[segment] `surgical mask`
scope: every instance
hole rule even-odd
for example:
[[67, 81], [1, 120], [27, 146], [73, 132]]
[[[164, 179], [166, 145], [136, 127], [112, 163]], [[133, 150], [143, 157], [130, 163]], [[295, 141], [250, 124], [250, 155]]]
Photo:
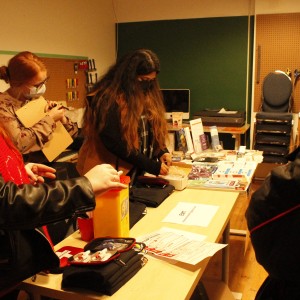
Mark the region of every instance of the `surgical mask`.
[[38, 87], [30, 87], [29, 93], [24, 95], [27, 99], [33, 99], [38, 98], [44, 94], [46, 90], [46, 86], [47, 85], [43, 84], [41, 86], [37, 88]]
[[147, 92], [153, 89], [154, 85], [154, 80], [142, 80], [140, 81], [139, 82], [139, 83], [141, 87], [144, 92]]

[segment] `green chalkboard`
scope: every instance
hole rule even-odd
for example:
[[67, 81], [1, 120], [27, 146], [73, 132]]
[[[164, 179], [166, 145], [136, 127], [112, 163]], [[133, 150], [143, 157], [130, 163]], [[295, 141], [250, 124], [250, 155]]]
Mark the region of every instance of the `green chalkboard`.
[[148, 48], [154, 51], [159, 57], [161, 64], [161, 71], [159, 75], [160, 84], [162, 88], [187, 88], [191, 90], [191, 115], [202, 109], [212, 109], [225, 108], [233, 110], [246, 110], [246, 100], [249, 96], [246, 89], [247, 84], [248, 42], [248, 16], [228, 17], [195, 19], [173, 20], [121, 23], [117, 25], [117, 33], [118, 57], [133, 49], [142, 48]]

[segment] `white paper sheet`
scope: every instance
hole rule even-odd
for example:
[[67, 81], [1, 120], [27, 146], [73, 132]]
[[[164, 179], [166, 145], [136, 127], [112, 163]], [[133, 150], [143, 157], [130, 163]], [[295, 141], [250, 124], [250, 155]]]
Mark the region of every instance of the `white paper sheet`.
[[163, 227], [159, 230], [143, 236], [136, 239], [138, 242], [142, 242], [146, 244], [147, 253], [154, 255], [161, 258], [179, 261], [190, 264], [195, 265], [205, 259], [205, 258], [213, 256], [215, 253], [226, 246], [226, 244], [220, 244], [203, 241], [206, 237], [202, 235], [198, 234], [191, 233], [186, 231], [177, 230]]
[[212, 219], [220, 206], [193, 203], [183, 202], [179, 202], [175, 208], [163, 219], [163, 222], [167, 222], [185, 225], [193, 225], [197, 226], [208, 227]]

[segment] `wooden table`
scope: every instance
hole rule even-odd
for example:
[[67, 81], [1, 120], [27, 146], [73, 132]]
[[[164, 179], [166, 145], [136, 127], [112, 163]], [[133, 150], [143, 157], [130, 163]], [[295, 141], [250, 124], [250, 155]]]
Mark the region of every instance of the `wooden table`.
[[[73, 292], [65, 291], [61, 289], [62, 274], [50, 274], [46, 275], [38, 274], [35, 283], [30, 279], [25, 280], [21, 285], [22, 289], [26, 290], [32, 294], [34, 300], [39, 300], [41, 295], [58, 299], [70, 299], [74, 300], [81, 299], [138, 299], [181, 300], [190, 298], [208, 263], [209, 258], [201, 262], [195, 267], [181, 263], [172, 264], [168, 262], [147, 255], [149, 261], [138, 273], [112, 296], [108, 296], [85, 291], [79, 292]], [[175, 192], [169, 197], [157, 208], [148, 208], [148, 212], [146, 216], [139, 221], [130, 231], [130, 236], [134, 237], [138, 237], [157, 230], [163, 227], [167, 227], [191, 232], [201, 234], [207, 236], [207, 241], [214, 242], [220, 242], [223, 236], [222, 243], [229, 243], [229, 223], [230, 217], [238, 196], [238, 191], [227, 192], [186, 189], [179, 192]], [[204, 227], [183, 225], [162, 222], [163, 218], [176, 206], [178, 202], [190, 202], [220, 206], [208, 227]], [[80, 234], [76, 232], [54, 247], [57, 249], [67, 245], [83, 247], [85, 243], [80, 238]], [[228, 282], [229, 255], [229, 245], [223, 249], [222, 275], [223, 285]]]
[[[240, 127], [225, 127], [217, 126], [218, 133], [223, 133], [230, 134], [233, 136], [231, 137], [235, 139], [235, 150], [238, 150], [241, 145], [241, 135], [245, 134], [248, 130], [249, 130], [250, 126], [249, 124], [246, 124]], [[210, 132], [210, 126], [203, 126], [204, 132]]]

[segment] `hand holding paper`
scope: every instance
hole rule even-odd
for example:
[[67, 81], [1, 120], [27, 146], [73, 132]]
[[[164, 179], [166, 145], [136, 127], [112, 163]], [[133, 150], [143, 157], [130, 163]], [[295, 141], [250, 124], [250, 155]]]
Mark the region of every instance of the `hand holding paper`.
[[[46, 116], [46, 115], [51, 113], [56, 114], [56, 118], [52, 117], [55, 121], [61, 119], [64, 115], [64, 111], [59, 109], [59, 107], [53, 107], [48, 114], [45, 110], [48, 104], [46, 100], [42, 97], [39, 98], [31, 101], [19, 109], [16, 113], [19, 119], [25, 127], [29, 128], [33, 126]], [[45, 155], [49, 161], [52, 161], [61, 153], [73, 142], [72, 138], [60, 121], [56, 121], [56, 127], [50, 139], [44, 146], [42, 150]]]

